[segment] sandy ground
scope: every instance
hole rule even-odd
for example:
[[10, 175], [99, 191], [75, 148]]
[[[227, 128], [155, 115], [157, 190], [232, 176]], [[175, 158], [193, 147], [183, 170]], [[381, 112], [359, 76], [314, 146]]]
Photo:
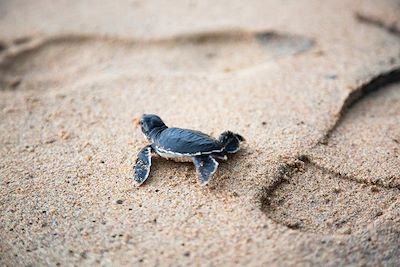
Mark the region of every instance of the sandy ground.
[[[369, 1], [201, 1], [119, 1], [38, 1], [0, 1], [0, 266], [119, 266], [310, 266], [400, 266], [400, 2], [395, 0]], [[147, 182], [137, 189], [132, 182], [132, 167], [138, 151], [147, 144], [134, 120], [143, 113], [157, 113], [168, 125], [199, 130], [215, 136], [228, 129], [242, 134], [247, 140], [242, 150], [222, 164], [208, 187], [201, 187], [197, 182], [193, 164], [154, 159], [151, 174]]]

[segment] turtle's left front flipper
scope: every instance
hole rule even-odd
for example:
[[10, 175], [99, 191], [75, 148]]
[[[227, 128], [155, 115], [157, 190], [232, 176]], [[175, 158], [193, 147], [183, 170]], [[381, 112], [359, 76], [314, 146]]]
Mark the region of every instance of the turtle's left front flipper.
[[211, 177], [216, 171], [218, 166], [218, 162], [212, 157], [209, 155], [199, 155], [201, 156], [197, 156], [193, 157], [193, 162], [196, 168], [198, 175], [199, 180], [201, 185], [206, 185], [209, 181]]
[[148, 177], [150, 172], [151, 162], [151, 154], [153, 150], [153, 148], [149, 145], [145, 147], [139, 152], [134, 168], [134, 174], [133, 178], [134, 180], [137, 184], [139, 187]]

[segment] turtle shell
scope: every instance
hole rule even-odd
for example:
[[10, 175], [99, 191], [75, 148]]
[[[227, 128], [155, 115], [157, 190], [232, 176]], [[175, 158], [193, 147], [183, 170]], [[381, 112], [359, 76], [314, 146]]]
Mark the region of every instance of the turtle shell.
[[219, 141], [208, 135], [201, 132], [187, 129], [175, 128], [168, 128], [164, 130], [153, 140], [157, 150], [164, 152], [170, 153], [190, 156], [194, 156], [204, 154], [210, 154], [216, 152], [222, 152], [223, 146]]

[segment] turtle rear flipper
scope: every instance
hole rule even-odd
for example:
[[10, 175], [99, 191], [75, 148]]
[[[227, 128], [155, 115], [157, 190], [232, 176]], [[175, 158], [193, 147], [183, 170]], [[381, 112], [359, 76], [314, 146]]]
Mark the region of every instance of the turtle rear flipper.
[[138, 157], [135, 164], [134, 169], [134, 174], [133, 179], [137, 184], [139, 187], [148, 177], [150, 172], [151, 162], [151, 154], [153, 150], [151, 146], [152, 145], [149, 145], [145, 147], [138, 153]]
[[240, 147], [240, 142], [245, 141], [245, 140], [241, 135], [237, 134], [234, 133], [230, 131], [226, 131], [221, 134], [220, 133], [219, 140], [223, 145], [224, 147], [224, 151], [227, 153], [235, 153], [239, 151]]
[[202, 185], [206, 185], [209, 181], [211, 177], [216, 171], [218, 166], [218, 162], [212, 157], [209, 155], [199, 155], [201, 156], [197, 156], [193, 157], [193, 162], [196, 168], [200, 184]]

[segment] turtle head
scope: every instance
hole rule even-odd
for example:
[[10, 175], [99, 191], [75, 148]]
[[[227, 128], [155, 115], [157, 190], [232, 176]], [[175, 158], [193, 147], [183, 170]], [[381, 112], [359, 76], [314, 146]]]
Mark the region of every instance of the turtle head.
[[159, 116], [152, 114], [143, 114], [140, 120], [141, 130], [148, 140], [152, 140], [152, 138], [167, 127]]

